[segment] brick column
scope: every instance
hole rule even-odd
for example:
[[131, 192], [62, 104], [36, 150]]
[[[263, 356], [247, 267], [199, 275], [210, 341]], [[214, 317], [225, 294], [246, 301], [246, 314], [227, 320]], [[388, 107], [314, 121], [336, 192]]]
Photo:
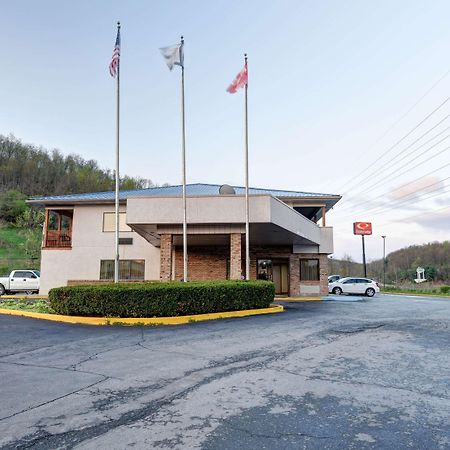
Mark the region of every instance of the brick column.
[[323, 296], [328, 294], [328, 255], [324, 254], [320, 254], [319, 257], [319, 268], [320, 290], [320, 295]]
[[160, 281], [171, 281], [172, 261], [172, 234], [162, 234], [160, 238]]
[[231, 233], [230, 236], [230, 280], [240, 280], [241, 278], [241, 233]]
[[290, 255], [289, 258], [289, 296], [294, 297], [300, 295], [300, 263], [298, 255]]

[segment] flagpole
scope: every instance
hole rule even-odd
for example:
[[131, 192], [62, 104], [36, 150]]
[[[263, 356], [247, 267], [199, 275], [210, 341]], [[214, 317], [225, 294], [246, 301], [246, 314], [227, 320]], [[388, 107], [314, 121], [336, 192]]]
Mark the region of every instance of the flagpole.
[[[188, 282], [188, 269], [187, 246], [187, 219], [186, 196], [186, 165], [185, 142], [185, 105], [184, 82], [184, 59], [181, 65], [181, 96], [182, 118], [182, 179], [183, 213], [183, 282]], [[184, 41], [183, 35], [181, 38], [181, 52], [183, 51]]]
[[[246, 221], [245, 225], [246, 241], [246, 280], [250, 280], [250, 258], [249, 225], [249, 180], [248, 157], [248, 79], [245, 85], [245, 200], [246, 204], [245, 211], [245, 216]], [[247, 54], [244, 55], [245, 61], [245, 67], [247, 71]]]
[[[114, 282], [117, 283], [119, 282], [119, 183], [120, 179], [119, 170], [119, 152], [120, 110], [120, 59], [119, 57], [117, 67], [117, 71], [116, 112], [116, 149], [115, 180], [115, 255], [114, 278]], [[117, 22], [118, 34], [120, 31], [120, 22]]]

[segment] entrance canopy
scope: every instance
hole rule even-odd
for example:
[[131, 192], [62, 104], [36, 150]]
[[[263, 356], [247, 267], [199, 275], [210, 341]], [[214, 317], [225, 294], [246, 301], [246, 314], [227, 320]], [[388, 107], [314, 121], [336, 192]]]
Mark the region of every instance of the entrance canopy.
[[[250, 231], [250, 240], [252, 245], [276, 245], [309, 246], [321, 247], [320, 253], [332, 253], [332, 228], [321, 227], [278, 199], [270, 195], [251, 195], [249, 201]], [[232, 233], [245, 233], [245, 196], [227, 195], [203, 197], [187, 197], [188, 244], [192, 245], [219, 245], [226, 242], [227, 236]], [[177, 239], [181, 242], [181, 238], [176, 237], [182, 233], [182, 199], [178, 197], [148, 197], [146, 198], [128, 198], [127, 203], [127, 224], [151, 243], [156, 246], [160, 246], [160, 235], [165, 234], [174, 235], [174, 244], [178, 246]]]

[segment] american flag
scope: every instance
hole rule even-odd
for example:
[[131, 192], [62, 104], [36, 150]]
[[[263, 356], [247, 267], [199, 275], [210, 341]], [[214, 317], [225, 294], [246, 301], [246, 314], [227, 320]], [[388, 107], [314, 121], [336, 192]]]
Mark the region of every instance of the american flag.
[[118, 27], [117, 35], [110, 65], [109, 66], [109, 71], [111, 76], [115, 78], [117, 76], [120, 59], [120, 24]]

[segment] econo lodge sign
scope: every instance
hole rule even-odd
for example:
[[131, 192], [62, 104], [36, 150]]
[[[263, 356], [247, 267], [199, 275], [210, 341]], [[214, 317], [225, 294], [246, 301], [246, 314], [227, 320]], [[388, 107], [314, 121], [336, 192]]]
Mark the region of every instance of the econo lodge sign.
[[368, 222], [356, 222], [354, 223], [353, 224], [353, 230], [355, 235], [372, 235], [372, 223]]

